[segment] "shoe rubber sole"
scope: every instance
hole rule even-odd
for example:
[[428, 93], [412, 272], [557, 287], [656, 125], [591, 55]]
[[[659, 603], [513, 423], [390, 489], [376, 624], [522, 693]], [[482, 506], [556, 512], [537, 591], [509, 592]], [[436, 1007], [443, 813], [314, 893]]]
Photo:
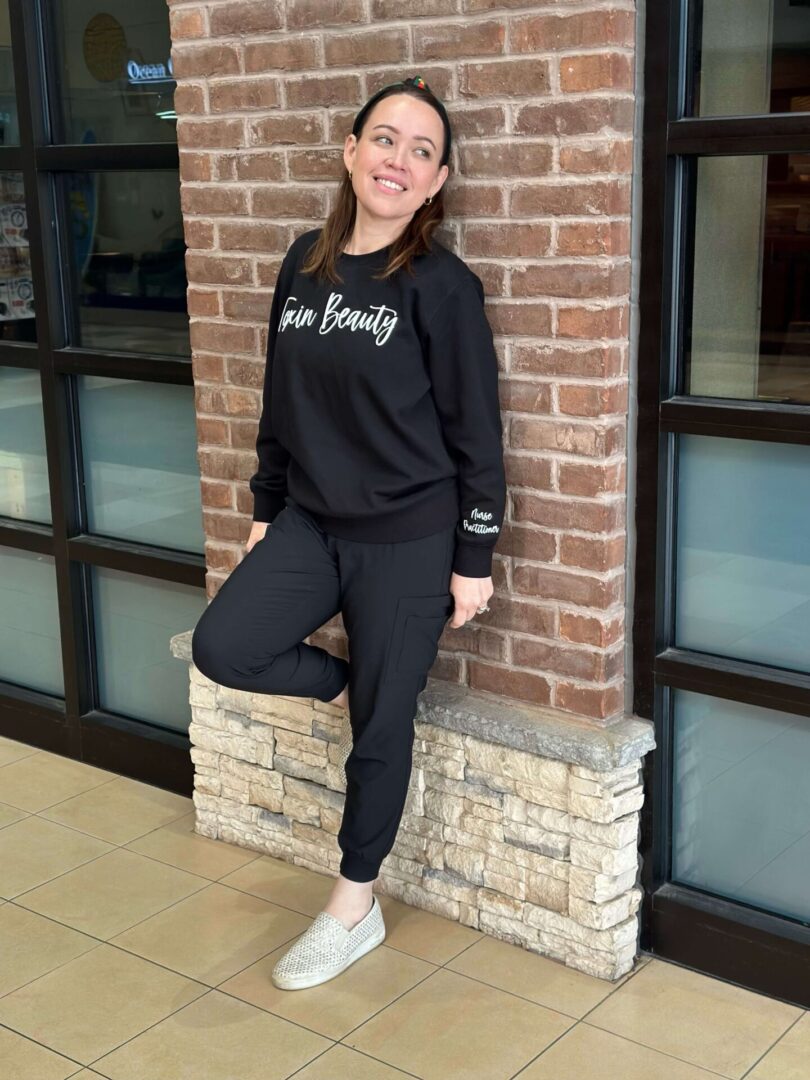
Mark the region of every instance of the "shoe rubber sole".
[[386, 936], [386, 930], [384, 925], [380, 931], [357, 947], [354, 951], [342, 964], [308, 974], [296, 976], [279, 976], [271, 975], [271, 980], [276, 987], [289, 990], [308, 988], [330, 980], [342, 972], [363, 956], [382, 943]]

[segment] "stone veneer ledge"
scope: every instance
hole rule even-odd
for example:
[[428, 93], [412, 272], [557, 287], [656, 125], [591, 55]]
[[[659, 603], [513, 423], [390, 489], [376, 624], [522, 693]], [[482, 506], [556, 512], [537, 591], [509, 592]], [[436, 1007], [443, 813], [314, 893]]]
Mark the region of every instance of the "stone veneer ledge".
[[[655, 746], [652, 723], [628, 717], [603, 728], [548, 708], [509, 702], [430, 678], [418, 704], [411, 783], [397, 839], [382, 866], [375, 890], [606, 979], [614, 980], [632, 970], [637, 953], [640, 902], [638, 832], [644, 793], [640, 772], [642, 757]], [[342, 854], [336, 842], [346, 790], [340, 743], [348, 721], [343, 710], [311, 698], [251, 694], [217, 685], [200, 673], [191, 660], [191, 630], [171, 638], [172, 654], [190, 665], [191, 736], [197, 831], [335, 877]]]

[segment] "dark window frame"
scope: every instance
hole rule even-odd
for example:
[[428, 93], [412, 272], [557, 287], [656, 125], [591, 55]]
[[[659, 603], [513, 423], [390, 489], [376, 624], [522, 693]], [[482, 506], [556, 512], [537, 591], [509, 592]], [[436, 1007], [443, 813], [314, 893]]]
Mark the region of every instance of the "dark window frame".
[[642, 949], [665, 958], [807, 1008], [810, 1001], [810, 926], [671, 881], [673, 729], [672, 690], [681, 689], [810, 717], [810, 676], [674, 647], [674, 565], [678, 434], [684, 433], [810, 444], [810, 406], [695, 396], [684, 394], [682, 350], [690, 273], [695, 164], [700, 156], [791, 152], [810, 150], [810, 114], [697, 118], [684, 115], [688, 87], [695, 84], [688, 66], [697, 54], [695, 19], [689, 20], [690, 0], [661, 0], [646, 7], [641, 258], [638, 355], [659, 358], [659, 364], [638, 364], [636, 551], [633, 643], [634, 713], [655, 722], [657, 748], [644, 761], [646, 800], [642, 812]]
[[0, 169], [20, 171], [24, 180], [36, 315], [37, 343], [0, 342], [0, 366], [33, 369], [40, 373], [52, 515], [51, 526], [0, 517], [0, 546], [48, 555], [54, 561], [65, 695], [63, 699], [0, 680], [0, 734], [187, 795], [194, 789], [189, 735], [100, 708], [93, 650], [92, 565], [206, 589], [205, 556], [87, 533], [81, 493], [81, 449], [75, 377], [80, 374], [194, 386], [191, 358], [110, 352], [64, 346], [66, 290], [59, 276], [66, 271], [60, 258], [60, 231], [69, 227], [59, 206], [57, 176], [71, 170], [180, 170], [177, 143], [51, 145], [46, 86], [52, 93], [59, 84], [50, 43], [57, 30], [46, 0], [8, 0], [20, 135], [20, 146], [0, 147]]

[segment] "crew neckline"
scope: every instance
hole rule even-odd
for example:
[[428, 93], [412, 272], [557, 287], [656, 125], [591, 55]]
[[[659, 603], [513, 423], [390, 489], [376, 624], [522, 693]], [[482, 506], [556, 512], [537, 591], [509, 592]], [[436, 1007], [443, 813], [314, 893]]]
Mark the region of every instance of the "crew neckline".
[[341, 251], [338, 256], [353, 262], [358, 262], [364, 260], [370, 260], [375, 258], [390, 250], [393, 246], [393, 242], [370, 252], [357, 254]]

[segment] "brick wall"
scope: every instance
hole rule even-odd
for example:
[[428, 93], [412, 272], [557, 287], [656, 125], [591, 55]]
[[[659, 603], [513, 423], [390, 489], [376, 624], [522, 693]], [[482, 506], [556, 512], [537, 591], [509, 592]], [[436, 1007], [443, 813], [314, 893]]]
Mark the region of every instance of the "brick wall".
[[[256, 468], [255, 445], [272, 288], [284, 253], [295, 236], [322, 223], [342, 168], [342, 146], [358, 108], [380, 85], [419, 72], [446, 103], [457, 138], [445, 190], [448, 215], [440, 236], [483, 278], [500, 364], [508, 495], [506, 518], [494, 557], [492, 610], [459, 630], [446, 629], [432, 675], [511, 698], [547, 705], [606, 722], [624, 710], [626, 444], [635, 11], [633, 2], [521, 3], [517, 0], [168, 0], [171, 19], [193, 355], [209, 596], [239, 562], [251, 523], [252, 497], [246, 481]], [[308, 639], [344, 656], [349, 655], [339, 615]]]

